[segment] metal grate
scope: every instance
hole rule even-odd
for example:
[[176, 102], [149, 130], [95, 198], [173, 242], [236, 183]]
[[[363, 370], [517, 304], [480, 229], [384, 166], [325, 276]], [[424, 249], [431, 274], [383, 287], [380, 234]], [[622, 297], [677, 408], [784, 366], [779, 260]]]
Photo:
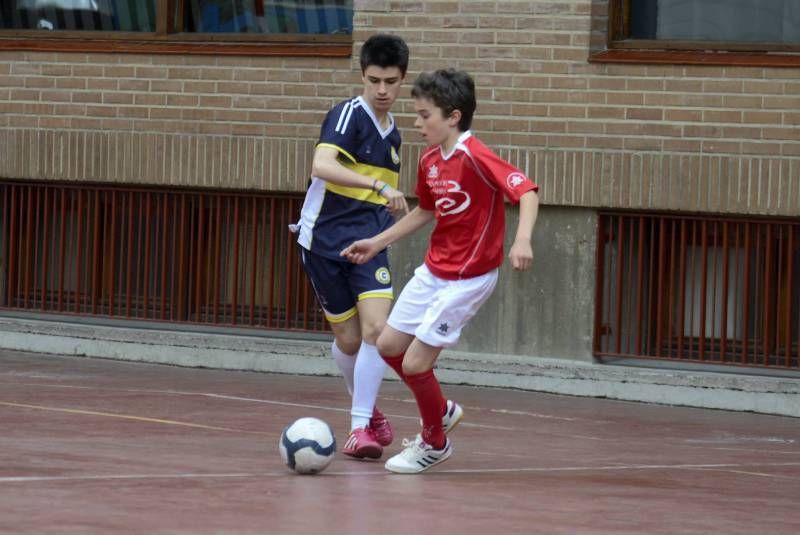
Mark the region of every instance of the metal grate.
[[791, 369], [800, 369], [800, 223], [793, 221], [758, 221], [746, 219], [601, 213], [599, 221], [594, 351], [597, 357], [626, 357]]
[[308, 284], [287, 225], [297, 218], [302, 198], [295, 195], [173, 191], [138, 188], [99, 187], [0, 181], [0, 308], [174, 322], [246, 326], [288, 330], [325, 331], [329, 328]]

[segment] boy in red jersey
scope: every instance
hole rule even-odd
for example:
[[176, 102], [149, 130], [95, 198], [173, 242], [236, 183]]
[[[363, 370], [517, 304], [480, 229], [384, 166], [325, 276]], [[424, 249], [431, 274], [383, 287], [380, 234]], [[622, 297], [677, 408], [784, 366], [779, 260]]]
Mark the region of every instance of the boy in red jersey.
[[461, 406], [444, 397], [432, 369], [442, 349], [456, 344], [463, 328], [492, 293], [497, 281], [498, 269], [503, 262], [503, 241], [505, 232], [504, 197], [520, 205], [516, 237], [508, 255], [513, 269], [523, 271], [530, 269], [533, 257], [531, 238], [538, 211], [538, 187], [522, 172], [500, 158], [473, 136], [469, 130], [476, 105], [474, 81], [465, 72], [448, 69], [419, 75], [412, 90], [417, 116], [415, 126], [430, 146], [419, 159], [416, 192], [420, 204], [392, 227], [370, 238], [356, 241], [340, 253], [356, 264], [365, 263], [392, 243], [416, 231], [436, 219], [425, 260], [401, 293], [377, 342], [379, 353], [413, 392], [422, 418], [422, 431], [414, 441], [404, 441], [405, 450], [386, 461], [385, 469], [398, 473], [418, 473], [446, 460], [453, 453], [447, 434], [463, 416]]

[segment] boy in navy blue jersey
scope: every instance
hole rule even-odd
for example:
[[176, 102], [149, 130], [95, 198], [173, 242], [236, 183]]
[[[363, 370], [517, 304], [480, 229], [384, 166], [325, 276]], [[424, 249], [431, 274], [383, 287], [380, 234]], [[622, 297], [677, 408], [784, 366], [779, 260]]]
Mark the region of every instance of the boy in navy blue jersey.
[[385, 250], [363, 265], [354, 265], [340, 257], [340, 251], [354, 241], [384, 231], [392, 225], [394, 212], [409, 210], [404, 194], [397, 189], [400, 166], [400, 135], [390, 111], [399, 93], [408, 65], [409, 49], [401, 38], [389, 35], [374, 35], [365, 42], [359, 55], [364, 87], [362, 95], [339, 103], [327, 115], [323, 123], [312, 166], [312, 179], [302, 208], [298, 240], [303, 265], [334, 334], [332, 353], [352, 396], [351, 432], [342, 450], [344, 454], [358, 458], [378, 458], [393, 439], [392, 427], [375, 405], [386, 364], [374, 346], [388, 316], [393, 296], [388, 258]]

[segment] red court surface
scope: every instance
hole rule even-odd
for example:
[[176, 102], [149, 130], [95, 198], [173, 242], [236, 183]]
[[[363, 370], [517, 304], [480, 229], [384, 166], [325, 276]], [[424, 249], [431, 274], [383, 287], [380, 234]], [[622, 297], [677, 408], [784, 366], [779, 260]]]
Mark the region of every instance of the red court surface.
[[[282, 465], [277, 448], [279, 433], [288, 422], [300, 416], [319, 416], [333, 425], [340, 445], [345, 441], [348, 421], [348, 400], [340, 379], [207, 370], [69, 357], [44, 356], [0, 351], [0, 533], [93, 533], [414, 534], [449, 535], [525, 533], [559, 534], [800, 533], [800, 419], [683, 408], [485, 388], [445, 386], [445, 393], [465, 406], [465, 420], [452, 434], [455, 452], [449, 461], [420, 476], [388, 474], [380, 462], [358, 462], [338, 455], [326, 472], [315, 476], [295, 476]], [[416, 408], [402, 383], [386, 382], [382, 388], [380, 406], [393, 419], [399, 436], [412, 437], [417, 431]], [[399, 437], [388, 453], [399, 451]]]

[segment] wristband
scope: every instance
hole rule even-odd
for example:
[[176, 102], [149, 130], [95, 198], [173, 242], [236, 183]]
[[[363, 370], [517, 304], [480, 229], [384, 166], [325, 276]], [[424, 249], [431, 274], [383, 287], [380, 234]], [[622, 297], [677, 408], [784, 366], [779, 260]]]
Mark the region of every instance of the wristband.
[[374, 179], [371, 189], [373, 190], [371, 191], [375, 191], [375, 186], [377, 185], [378, 179]]
[[384, 183], [383, 185], [377, 192], [378, 195], [382, 195], [383, 192], [388, 186], [389, 188], [388, 184]]

